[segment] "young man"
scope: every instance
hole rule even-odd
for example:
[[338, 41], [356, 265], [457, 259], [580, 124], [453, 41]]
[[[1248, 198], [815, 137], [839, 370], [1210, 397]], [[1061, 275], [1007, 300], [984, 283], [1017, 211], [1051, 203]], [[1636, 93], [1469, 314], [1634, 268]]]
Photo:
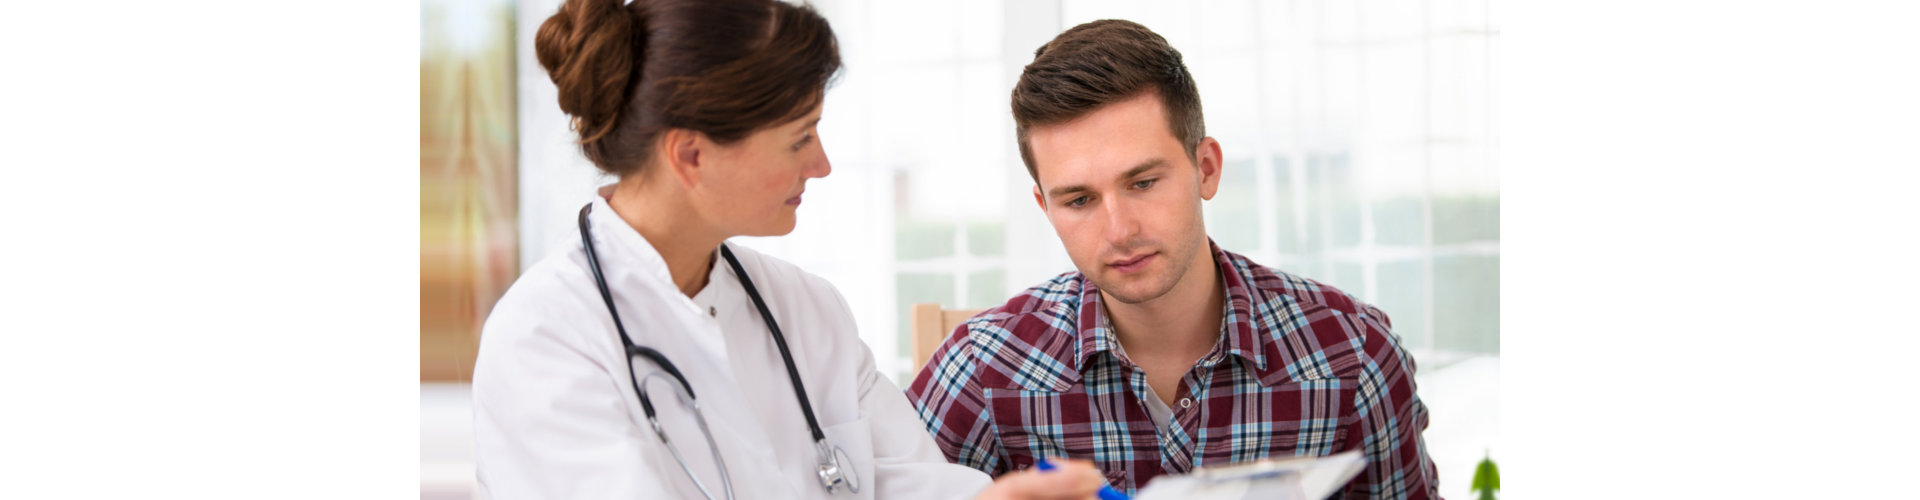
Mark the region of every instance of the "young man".
[[1012, 93], [1021, 156], [1036, 184], [1033, 194], [1077, 267], [967, 321], [938, 349], [907, 391], [949, 459], [998, 475], [1052, 456], [1093, 459], [1115, 487], [1131, 493], [1158, 475], [1271, 457], [1318, 456], [1361, 449], [1368, 466], [1340, 495], [1355, 498], [1436, 498], [1436, 474], [1420, 436], [1429, 418], [1414, 389], [1413, 365], [1382, 311], [1324, 284], [1267, 268], [1213, 245], [1203, 226], [1201, 202], [1215, 195], [1221, 176], [1221, 145], [1204, 133], [1199, 95], [1179, 53], [1157, 34], [1133, 22], [1106, 20], [1079, 25], [1040, 48]]

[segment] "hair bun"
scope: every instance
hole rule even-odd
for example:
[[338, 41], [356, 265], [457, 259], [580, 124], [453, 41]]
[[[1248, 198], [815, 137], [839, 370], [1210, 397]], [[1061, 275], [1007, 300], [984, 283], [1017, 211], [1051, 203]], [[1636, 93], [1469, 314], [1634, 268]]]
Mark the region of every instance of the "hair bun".
[[636, 7], [631, 10], [620, 0], [566, 0], [557, 12], [540, 25], [534, 41], [537, 60], [547, 71], [558, 90], [558, 102], [562, 110], [573, 117], [573, 128], [581, 134], [583, 144], [597, 141], [614, 130], [627, 103], [629, 90], [638, 67], [641, 51]]

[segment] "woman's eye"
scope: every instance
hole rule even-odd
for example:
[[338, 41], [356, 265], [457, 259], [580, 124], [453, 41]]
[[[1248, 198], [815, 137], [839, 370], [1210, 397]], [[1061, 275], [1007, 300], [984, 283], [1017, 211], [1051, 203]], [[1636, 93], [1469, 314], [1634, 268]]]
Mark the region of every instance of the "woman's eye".
[[804, 148], [808, 144], [812, 141], [813, 136], [810, 134], [804, 136], [801, 140], [792, 146], [793, 151], [798, 151]]

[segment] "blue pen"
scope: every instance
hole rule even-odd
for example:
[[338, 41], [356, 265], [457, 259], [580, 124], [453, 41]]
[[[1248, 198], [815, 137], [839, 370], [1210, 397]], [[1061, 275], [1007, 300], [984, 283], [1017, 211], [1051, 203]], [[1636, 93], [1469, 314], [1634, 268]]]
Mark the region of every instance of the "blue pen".
[[[1097, 493], [1098, 500], [1128, 500], [1128, 496], [1116, 490], [1111, 485], [1103, 485]], [[1051, 471], [1057, 468], [1046, 459], [1042, 459], [1036, 464], [1041, 471]]]

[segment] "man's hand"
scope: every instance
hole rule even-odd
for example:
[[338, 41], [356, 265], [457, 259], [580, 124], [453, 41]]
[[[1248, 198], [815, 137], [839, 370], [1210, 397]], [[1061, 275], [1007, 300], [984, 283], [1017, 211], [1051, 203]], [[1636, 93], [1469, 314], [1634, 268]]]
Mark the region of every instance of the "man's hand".
[[996, 479], [995, 483], [978, 496], [976, 500], [1086, 500], [1095, 498], [1096, 492], [1107, 483], [1101, 472], [1088, 461], [1071, 459], [1049, 459], [1057, 469], [1050, 471], [1041, 471], [1035, 468], [1005, 474]]

